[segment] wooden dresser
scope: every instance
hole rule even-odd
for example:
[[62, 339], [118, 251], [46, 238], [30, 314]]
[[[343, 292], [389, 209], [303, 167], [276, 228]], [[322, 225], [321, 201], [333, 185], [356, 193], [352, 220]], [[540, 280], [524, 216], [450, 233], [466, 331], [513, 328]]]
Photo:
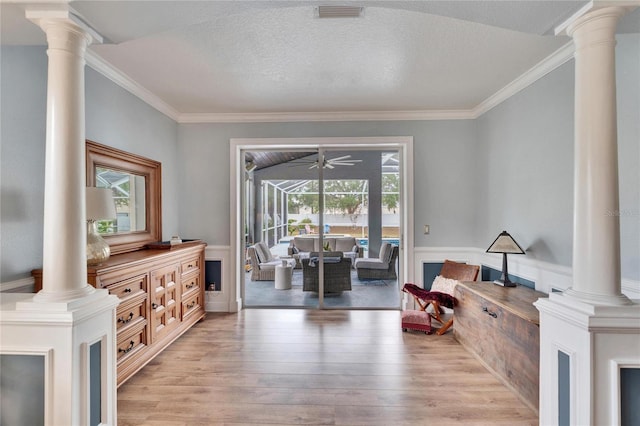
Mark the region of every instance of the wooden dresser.
[[539, 298], [547, 295], [522, 286], [512, 287], [503, 287], [490, 282], [463, 282], [456, 286], [455, 295], [459, 303], [454, 310], [454, 337], [510, 388], [530, 407], [538, 413], [539, 387], [539, 314], [533, 303]]
[[[117, 381], [118, 387], [150, 361], [154, 357], [188, 329], [205, 316], [204, 303], [204, 243], [197, 243], [186, 247], [167, 249], [148, 249], [110, 256], [108, 261], [98, 266], [88, 268], [88, 282], [96, 288], [107, 288], [110, 293], [119, 297], [121, 301], [116, 314], [117, 344]], [[35, 292], [40, 291], [42, 284], [42, 270], [34, 270], [32, 273], [35, 279]]]

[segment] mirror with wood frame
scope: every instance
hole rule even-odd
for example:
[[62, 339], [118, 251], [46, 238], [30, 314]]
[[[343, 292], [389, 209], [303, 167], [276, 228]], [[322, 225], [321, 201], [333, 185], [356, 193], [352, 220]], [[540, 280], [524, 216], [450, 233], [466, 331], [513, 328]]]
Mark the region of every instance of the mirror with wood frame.
[[148, 244], [160, 241], [162, 233], [161, 222], [161, 163], [150, 159], [88, 140], [86, 140], [86, 176], [87, 186], [112, 189], [118, 219], [107, 221], [98, 221], [99, 234], [108, 242], [112, 254], [122, 253], [142, 249]]

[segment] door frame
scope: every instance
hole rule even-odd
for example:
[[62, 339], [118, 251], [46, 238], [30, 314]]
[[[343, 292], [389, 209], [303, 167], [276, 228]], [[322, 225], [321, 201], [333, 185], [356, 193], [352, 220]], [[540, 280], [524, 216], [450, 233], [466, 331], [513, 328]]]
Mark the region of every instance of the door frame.
[[244, 270], [243, 260], [244, 256], [244, 231], [241, 204], [242, 202], [245, 170], [243, 152], [249, 150], [264, 149], [268, 147], [275, 149], [294, 149], [299, 148], [326, 149], [383, 149], [387, 148], [399, 151], [401, 170], [400, 200], [401, 210], [400, 225], [401, 229], [399, 251], [400, 264], [398, 282], [413, 282], [414, 260], [412, 256], [414, 246], [413, 163], [413, 136], [394, 136], [392, 137], [316, 137], [294, 138], [231, 138], [230, 143], [230, 260], [231, 265], [230, 272], [231, 289], [230, 296], [236, 303], [229, 306], [237, 311], [243, 310], [243, 299], [242, 276], [239, 272]]

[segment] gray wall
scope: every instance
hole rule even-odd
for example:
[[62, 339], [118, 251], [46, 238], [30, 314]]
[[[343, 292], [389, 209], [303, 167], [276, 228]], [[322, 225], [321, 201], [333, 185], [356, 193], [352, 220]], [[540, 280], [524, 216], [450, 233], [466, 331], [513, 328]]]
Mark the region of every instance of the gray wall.
[[618, 121], [620, 209], [621, 244], [621, 260], [623, 277], [640, 280], [640, 34], [626, 34], [617, 36], [618, 43], [616, 49]]
[[[556, 264], [571, 266], [573, 230], [574, 61], [570, 61], [511, 98], [502, 103], [476, 120], [481, 166], [479, 177], [479, 224], [475, 247], [487, 247], [502, 230], [508, 230], [527, 252], [527, 256]], [[640, 34], [618, 35], [616, 57], [618, 94], [618, 130], [622, 277], [640, 281], [640, 77]]]
[[[0, 233], [0, 283], [30, 276], [31, 269], [42, 267], [42, 243], [44, 200], [44, 165], [45, 149], [47, 57], [44, 47], [15, 47], [3, 46], [1, 50], [1, 115], [0, 202], [1, 208]], [[97, 142], [139, 154], [162, 162], [163, 186], [163, 235], [166, 239], [178, 231], [179, 216], [178, 193], [178, 170], [176, 142], [177, 130], [176, 123], [90, 68], [86, 68], [86, 137]]]
[[[182, 194], [181, 203], [192, 207], [181, 211], [181, 232], [190, 238], [201, 238], [213, 245], [229, 245], [229, 187], [230, 159], [229, 140], [233, 138], [318, 137], [414, 136], [415, 171], [414, 178], [415, 188], [414, 195], [416, 229], [415, 236], [416, 246], [474, 246], [476, 203], [477, 147], [475, 141], [475, 125], [473, 120], [455, 120], [451, 121], [354, 122], [342, 123], [266, 123], [244, 124], [180, 124], [178, 133], [180, 160], [186, 166], [179, 185], [190, 189]], [[427, 236], [423, 236], [421, 224], [431, 224], [432, 232]]]
[[[437, 246], [486, 247], [503, 228], [510, 231], [533, 258], [567, 266], [571, 265], [572, 235], [573, 139], [573, 63], [569, 62], [476, 120], [319, 123], [177, 124], [91, 69], [86, 69], [87, 138], [161, 161], [163, 168], [163, 237], [179, 234], [187, 238], [201, 238], [213, 245], [229, 245], [229, 140], [233, 138], [271, 137], [414, 136], [414, 164], [415, 246], [420, 247]], [[46, 90], [46, 53], [42, 47], [1, 47], [1, 165], [0, 282], [29, 276], [29, 271], [42, 265], [42, 228]], [[640, 281], [640, 81], [640, 35], [620, 35], [617, 49], [620, 176], [620, 203], [623, 277]], [[431, 225], [431, 235], [422, 235], [423, 224]]]
[[487, 248], [502, 230], [508, 231], [527, 253], [527, 257], [570, 266], [572, 259], [573, 194], [573, 64], [566, 64], [486, 113], [477, 120], [477, 129], [482, 167], [479, 175], [481, 206], [476, 247]]
[[167, 239], [178, 233], [180, 206], [178, 202], [180, 165], [177, 161], [177, 124], [172, 120], [92, 69], [86, 67], [86, 138], [97, 142], [153, 159], [162, 163], [162, 229], [163, 239]]
[[45, 48], [39, 47], [18, 48], [3, 46], [0, 51], [0, 85], [0, 207], [0, 281], [8, 281], [28, 276], [32, 268], [42, 267], [42, 243], [43, 223], [46, 103], [47, 58]]

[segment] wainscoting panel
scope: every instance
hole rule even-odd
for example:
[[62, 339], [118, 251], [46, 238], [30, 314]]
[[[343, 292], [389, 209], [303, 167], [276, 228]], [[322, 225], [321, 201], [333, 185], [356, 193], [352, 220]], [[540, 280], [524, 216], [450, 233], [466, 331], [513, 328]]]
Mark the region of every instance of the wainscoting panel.
[[[435, 276], [432, 272], [447, 259], [455, 261], [476, 264], [499, 271], [502, 267], [502, 257], [498, 254], [487, 254], [483, 249], [467, 247], [415, 247], [414, 252], [414, 270], [415, 284], [422, 286], [426, 281], [428, 289]], [[509, 274], [534, 283], [537, 291], [548, 293], [552, 291], [562, 291], [570, 287], [572, 283], [572, 273], [571, 268], [531, 259], [526, 256], [508, 256]], [[232, 312], [237, 311], [235, 283], [236, 274], [232, 274], [230, 268], [236, 267], [230, 263], [230, 246], [207, 246], [205, 250], [205, 261], [220, 261], [221, 269], [220, 291], [206, 292], [205, 310], [212, 312]], [[33, 277], [29, 277], [9, 282], [0, 283], [0, 292], [23, 293], [33, 292], [34, 282]], [[622, 292], [632, 299], [640, 299], [640, 281], [622, 279]], [[413, 299], [404, 299], [408, 302]]]
[[[482, 281], [494, 281], [500, 279], [502, 275], [501, 269], [496, 269], [489, 267], [482, 264], [480, 277]], [[530, 288], [535, 289], [535, 282], [523, 278], [513, 274], [508, 270], [509, 279], [510, 281]]]
[[[468, 247], [415, 247], [414, 252], [414, 273], [416, 284], [422, 286], [426, 281], [431, 282], [433, 278], [425, 276], [425, 264], [441, 263], [446, 259], [480, 265], [498, 271], [502, 270], [502, 255], [486, 253], [484, 249]], [[535, 283], [535, 290], [546, 293], [565, 290], [572, 286], [572, 271], [570, 267], [545, 262], [521, 255], [508, 256], [508, 265], [509, 275], [519, 277], [524, 283], [524, 280]], [[622, 279], [622, 293], [632, 299], [640, 299], [640, 281]]]
[[[235, 282], [231, 279], [230, 269], [236, 266], [231, 265], [230, 256], [230, 246], [214, 246], [208, 245], [205, 249], [205, 260], [207, 271], [211, 273], [206, 277], [205, 290], [205, 311], [210, 312], [232, 312], [236, 310], [231, 304], [231, 300], [236, 298], [231, 296], [235, 294]], [[211, 272], [215, 271], [215, 275], [220, 275], [219, 282], [215, 282], [216, 291], [209, 291], [209, 281], [212, 277]], [[213, 265], [212, 262], [219, 262], [219, 270], [217, 265]]]

